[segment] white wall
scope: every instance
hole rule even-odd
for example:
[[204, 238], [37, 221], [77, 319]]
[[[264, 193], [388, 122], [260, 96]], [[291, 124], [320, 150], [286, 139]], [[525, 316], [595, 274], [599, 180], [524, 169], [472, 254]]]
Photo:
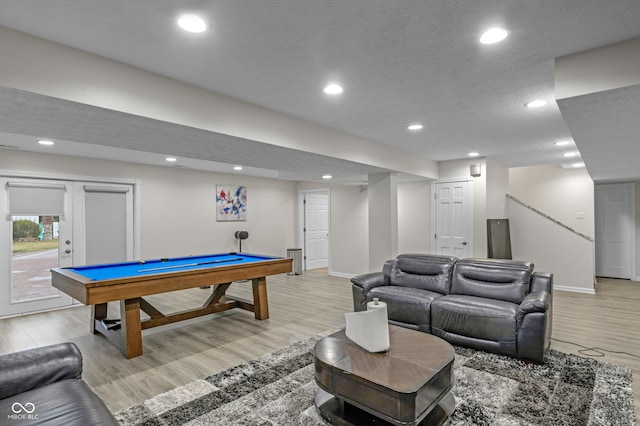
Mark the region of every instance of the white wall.
[[[287, 248], [296, 246], [301, 230], [297, 229], [298, 190], [326, 188], [328, 185], [257, 178], [238, 175], [202, 172], [170, 167], [147, 166], [129, 163], [42, 154], [10, 150], [0, 150], [0, 171], [16, 171], [25, 176], [31, 173], [39, 176], [50, 174], [58, 176], [127, 179], [140, 180], [140, 199], [141, 213], [140, 245], [142, 258], [154, 258], [237, 250], [237, 245], [233, 235], [236, 230], [247, 230], [251, 236], [243, 242], [243, 251], [281, 256], [285, 256]], [[329, 189], [331, 199], [330, 234], [330, 274], [351, 277], [369, 271], [368, 250], [368, 192], [357, 186], [331, 185]], [[399, 244], [404, 252], [428, 252], [430, 245], [430, 184], [425, 182], [398, 184], [399, 228]], [[244, 222], [215, 222], [215, 184], [247, 185], [248, 219]]]
[[430, 180], [417, 182], [399, 183], [397, 188], [398, 202], [398, 253], [432, 253], [432, 248], [431, 211], [432, 197]]
[[333, 274], [341, 276], [352, 276], [369, 272], [368, 203], [368, 191], [360, 192], [359, 186], [351, 186], [333, 185], [331, 189], [331, 220], [330, 263]]
[[378, 173], [368, 175], [368, 208], [369, 230], [369, 270], [374, 271], [381, 270], [384, 262], [397, 256], [398, 252], [398, 210], [397, 187], [397, 173]]
[[[509, 193], [515, 197], [581, 233], [593, 238], [595, 234], [594, 201], [594, 185], [586, 169], [564, 169], [558, 165], [513, 168], [509, 170]], [[578, 213], [583, 213], [585, 218], [579, 219]]]
[[555, 99], [563, 99], [603, 91], [640, 84], [640, 39], [636, 38], [560, 57], [555, 59]]
[[[363, 273], [370, 272], [368, 250], [369, 243], [368, 234], [368, 190], [355, 186], [331, 185], [329, 190], [331, 207], [330, 228], [330, 259], [329, 274], [348, 277]], [[421, 253], [431, 253], [431, 183], [427, 181], [398, 183], [398, 253], [416, 252]], [[326, 185], [303, 182], [298, 182], [297, 190], [313, 190], [326, 188]], [[300, 239], [301, 227], [296, 227], [296, 241]], [[381, 270], [380, 266], [374, 270]]]
[[559, 290], [567, 290], [594, 294], [594, 282], [595, 272], [594, 249], [593, 243], [547, 219], [533, 211], [512, 200], [507, 200], [507, 213], [510, 220], [510, 229], [513, 259], [530, 261], [534, 263], [536, 271], [552, 272], [554, 276], [554, 289]]
[[[331, 185], [307, 182], [297, 182], [297, 191], [305, 191], [328, 190], [330, 197], [330, 210], [329, 225], [330, 229], [329, 246], [329, 274], [337, 276], [350, 277], [363, 273], [369, 272], [368, 239], [368, 193], [366, 189], [361, 190], [359, 186]], [[295, 237], [299, 246], [304, 237], [301, 223], [296, 224], [295, 231]], [[296, 210], [303, 214], [303, 206], [299, 205]], [[298, 198], [296, 202], [303, 202]]]
[[[532, 261], [536, 265], [536, 269], [554, 273], [554, 288], [590, 293], [594, 292], [595, 261], [593, 243], [513, 201], [509, 200], [507, 204], [507, 213], [510, 220], [512, 251], [514, 258]], [[562, 169], [559, 165], [510, 168], [509, 193], [531, 207], [589, 237], [594, 238], [594, 184], [585, 169]], [[577, 212], [584, 213], [584, 219], [579, 219]]]
[[[71, 176], [138, 179], [141, 183], [140, 242], [142, 259], [230, 251], [237, 250], [233, 236], [237, 229], [247, 230], [250, 235], [248, 240], [243, 241], [243, 251], [278, 256], [286, 256], [286, 248], [294, 244], [294, 215], [295, 183], [286, 181], [193, 171], [177, 168], [149, 166], [117, 162], [2, 150], [0, 157], [0, 169], [6, 171], [19, 171], [24, 175], [29, 173]], [[215, 211], [215, 196], [216, 184], [247, 185], [247, 195], [248, 219], [243, 222], [216, 222]]]
[[496, 219], [505, 218], [506, 197], [509, 187], [509, 168], [494, 160], [486, 158], [486, 171], [482, 171], [486, 174], [487, 219]]

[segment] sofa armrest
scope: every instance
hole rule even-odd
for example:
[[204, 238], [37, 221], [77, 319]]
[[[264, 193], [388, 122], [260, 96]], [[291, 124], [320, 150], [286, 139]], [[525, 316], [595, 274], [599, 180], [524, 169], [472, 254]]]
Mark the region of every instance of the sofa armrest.
[[383, 272], [373, 272], [359, 275], [352, 278], [351, 282], [363, 290], [361, 291], [365, 294], [369, 292], [373, 288], [381, 286], [388, 285], [388, 279]]
[[551, 297], [550, 293], [546, 292], [539, 291], [537, 292], [533, 292], [528, 294], [519, 305], [517, 313], [517, 321], [519, 325], [523, 317], [527, 314], [537, 312], [542, 313], [546, 312], [550, 309], [551, 303]]
[[531, 292], [545, 292], [552, 293], [553, 287], [553, 274], [544, 272], [533, 272], [531, 279]]
[[65, 379], [80, 379], [82, 372], [82, 356], [76, 345], [72, 343], [63, 343], [4, 355], [0, 356], [0, 400]]

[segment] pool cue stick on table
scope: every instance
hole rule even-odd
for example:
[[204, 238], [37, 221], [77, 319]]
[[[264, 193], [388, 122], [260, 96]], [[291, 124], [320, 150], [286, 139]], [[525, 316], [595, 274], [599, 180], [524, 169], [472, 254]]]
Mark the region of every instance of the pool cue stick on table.
[[242, 260], [242, 258], [238, 257], [236, 258], [226, 259], [222, 259], [213, 261], [194, 263], [183, 264], [163, 267], [159, 267], [143, 269], [138, 270], [138, 272], [143, 272], [156, 271], [170, 269], [186, 267], [205, 265], [236, 261]]

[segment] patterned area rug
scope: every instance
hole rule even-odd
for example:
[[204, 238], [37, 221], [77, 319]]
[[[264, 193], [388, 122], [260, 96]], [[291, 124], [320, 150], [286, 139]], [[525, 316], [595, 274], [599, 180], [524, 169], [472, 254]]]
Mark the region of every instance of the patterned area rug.
[[[455, 346], [456, 358], [454, 372], [455, 382], [453, 392], [456, 402], [456, 409], [450, 421], [452, 425], [634, 425], [634, 415], [631, 372], [629, 368], [550, 350], [544, 365], [526, 364], [514, 359]], [[314, 345], [322, 336], [318, 336], [198, 381], [162, 394], [115, 414], [122, 425], [296, 425], [325, 425], [314, 406], [315, 381], [312, 350]]]

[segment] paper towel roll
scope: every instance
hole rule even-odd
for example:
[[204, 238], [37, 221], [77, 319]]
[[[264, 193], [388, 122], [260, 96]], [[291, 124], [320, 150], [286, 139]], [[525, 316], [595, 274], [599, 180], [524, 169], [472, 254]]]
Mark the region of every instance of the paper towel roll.
[[390, 345], [387, 309], [386, 304], [380, 302], [376, 305], [372, 302], [367, 303], [367, 311], [348, 313], [345, 314], [346, 329], [345, 333], [348, 338], [369, 352], [384, 352], [389, 350]]
[[380, 302], [378, 298], [374, 298], [373, 301], [367, 303], [367, 310], [377, 309], [384, 308], [386, 309], [387, 306], [385, 302]]

